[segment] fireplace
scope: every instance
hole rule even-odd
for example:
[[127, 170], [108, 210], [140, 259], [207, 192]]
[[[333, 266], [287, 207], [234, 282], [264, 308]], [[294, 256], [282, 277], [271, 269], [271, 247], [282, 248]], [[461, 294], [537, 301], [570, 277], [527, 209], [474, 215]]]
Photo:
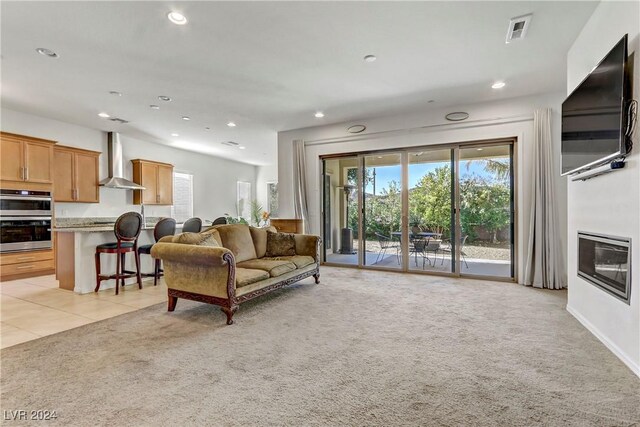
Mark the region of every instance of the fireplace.
[[627, 238], [616, 237], [584, 232], [578, 232], [578, 275], [587, 281], [626, 303], [630, 305], [631, 285], [631, 240]]

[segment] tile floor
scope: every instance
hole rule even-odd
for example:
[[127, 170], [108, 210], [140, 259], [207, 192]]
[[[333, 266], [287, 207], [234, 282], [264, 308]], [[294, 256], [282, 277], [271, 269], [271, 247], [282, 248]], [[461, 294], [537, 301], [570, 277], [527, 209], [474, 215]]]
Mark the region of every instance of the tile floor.
[[143, 281], [143, 289], [139, 290], [136, 284], [128, 285], [116, 296], [113, 289], [108, 289], [95, 293], [79, 295], [71, 291], [59, 289], [55, 276], [51, 275], [4, 282], [0, 283], [0, 348], [4, 348], [52, 334], [119, 315], [166, 301], [166, 287], [162, 279], [155, 288], [152, 280]]

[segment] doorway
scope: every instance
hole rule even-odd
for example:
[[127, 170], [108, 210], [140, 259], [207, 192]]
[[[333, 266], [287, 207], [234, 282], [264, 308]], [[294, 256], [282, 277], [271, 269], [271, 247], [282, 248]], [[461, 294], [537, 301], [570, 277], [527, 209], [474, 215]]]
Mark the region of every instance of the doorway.
[[502, 140], [390, 150], [323, 158], [323, 231], [324, 241], [323, 260], [324, 264], [412, 272], [515, 280], [515, 199], [514, 160], [515, 140]]

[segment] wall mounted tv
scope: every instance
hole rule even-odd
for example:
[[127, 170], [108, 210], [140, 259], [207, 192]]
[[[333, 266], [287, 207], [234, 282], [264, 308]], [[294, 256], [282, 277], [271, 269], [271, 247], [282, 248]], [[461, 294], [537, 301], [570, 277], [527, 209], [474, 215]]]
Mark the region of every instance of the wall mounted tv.
[[562, 175], [574, 174], [610, 162], [627, 154], [630, 148], [626, 136], [627, 104], [630, 99], [630, 84], [627, 66], [627, 36], [626, 34], [568, 97], [562, 104]]

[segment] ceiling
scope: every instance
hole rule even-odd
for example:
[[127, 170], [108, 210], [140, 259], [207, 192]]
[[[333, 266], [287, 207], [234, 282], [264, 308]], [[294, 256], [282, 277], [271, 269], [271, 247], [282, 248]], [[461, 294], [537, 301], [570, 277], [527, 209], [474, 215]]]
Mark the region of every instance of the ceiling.
[[[437, 2], [1, 2], [2, 106], [102, 130], [115, 130], [134, 137], [258, 165], [275, 163], [277, 131], [402, 113], [417, 108], [437, 107], [566, 90], [566, 53], [598, 3], [594, 2], [507, 1]], [[533, 17], [526, 39], [505, 44], [509, 18], [533, 12]], [[170, 10], [181, 11], [188, 19], [188, 25], [178, 26], [166, 19]], [[128, 120], [129, 124], [117, 124], [96, 116], [100, 111]], [[54, 59], [36, 53], [35, 48], [50, 48], [60, 56]], [[495, 80], [505, 80], [507, 86], [497, 91], [490, 87]], [[235, 141], [247, 149], [223, 146], [221, 141]], [[362, 59], [370, 53], [379, 58], [370, 64]], [[172, 102], [159, 101], [158, 95], [171, 96]], [[314, 118], [315, 111], [324, 111], [325, 118]], [[109, 91], [121, 91], [122, 96], [109, 95]], [[229, 120], [238, 124], [233, 128], [226, 126]], [[161, 106], [157, 111], [148, 107], [152, 104]]]

